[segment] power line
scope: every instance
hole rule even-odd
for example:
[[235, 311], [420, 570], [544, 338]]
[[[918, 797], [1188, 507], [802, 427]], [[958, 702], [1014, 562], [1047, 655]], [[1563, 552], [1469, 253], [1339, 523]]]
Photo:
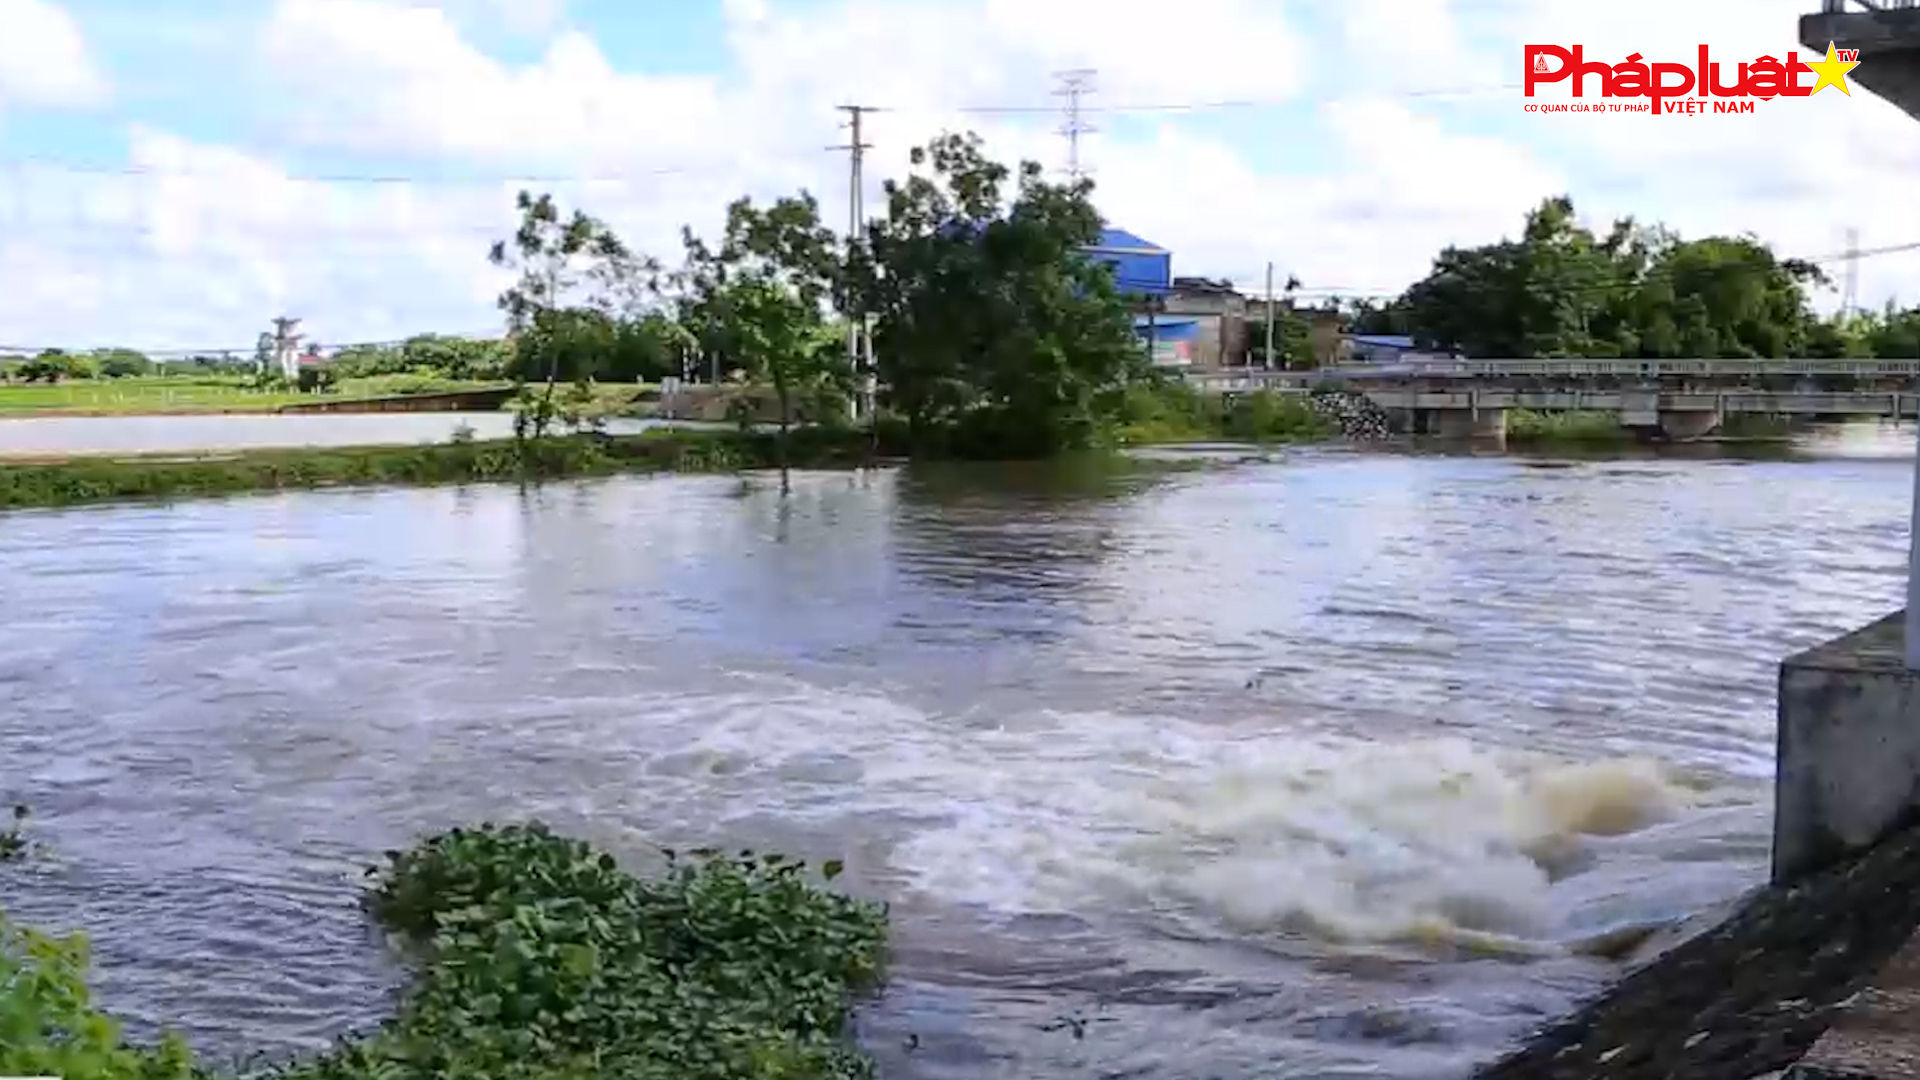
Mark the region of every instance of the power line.
[[[437, 187], [554, 184], [622, 183], [666, 176], [698, 174], [704, 166], [679, 165], [600, 174], [513, 174], [417, 175], [372, 173], [293, 171], [273, 174], [272, 179], [282, 182]], [[77, 162], [48, 155], [28, 154], [0, 157], [0, 170], [57, 172], [62, 174], [116, 177], [226, 177], [226, 171], [146, 165], [113, 165]], [[1180, 113], [1281, 107], [1318, 101], [1329, 95], [1294, 98], [1202, 100], [1182, 102], [1152, 102], [1097, 106], [1079, 104], [1079, 115]], [[1407, 90], [1374, 95], [1393, 98], [1426, 98], [1467, 97], [1523, 89], [1521, 82], [1480, 86]], [[987, 105], [929, 109], [964, 115], [1058, 115], [1059, 105]], [[883, 111], [865, 105], [864, 112]]]
[[[1083, 107], [1081, 112], [1104, 114], [1139, 114], [1270, 108], [1312, 103], [1327, 99], [1330, 95], [1286, 99], [1223, 99], [1183, 102], [1137, 103]], [[1525, 89], [1523, 83], [1502, 83], [1482, 86], [1409, 90], [1376, 94], [1371, 96], [1395, 98], [1427, 98], [1466, 97]], [[951, 110], [963, 114], [997, 115], [1040, 114], [1059, 112], [1057, 106], [1032, 105], [974, 105]]]

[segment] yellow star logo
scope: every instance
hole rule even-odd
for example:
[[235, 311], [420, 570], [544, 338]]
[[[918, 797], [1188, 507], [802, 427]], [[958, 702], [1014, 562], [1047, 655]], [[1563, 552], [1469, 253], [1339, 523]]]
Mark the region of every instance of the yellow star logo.
[[1846, 74], [1858, 65], [1858, 61], [1844, 61], [1840, 59], [1834, 44], [1830, 41], [1825, 60], [1810, 63], [1805, 66], [1819, 75], [1818, 81], [1809, 92], [1809, 96], [1829, 86], [1836, 87], [1849, 97], [1851, 93], [1845, 78]]

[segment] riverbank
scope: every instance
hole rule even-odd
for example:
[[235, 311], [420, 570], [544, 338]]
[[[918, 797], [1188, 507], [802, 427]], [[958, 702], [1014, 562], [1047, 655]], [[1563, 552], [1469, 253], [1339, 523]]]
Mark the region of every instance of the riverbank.
[[[1615, 412], [1585, 410], [1543, 412], [1526, 409], [1512, 409], [1507, 414], [1506, 438], [1508, 445], [1518, 448], [1616, 448], [1640, 441], [1635, 432], [1623, 426]], [[1788, 441], [1793, 433], [1792, 421], [1784, 417], [1756, 414], [1732, 414], [1724, 417], [1719, 427], [1711, 434], [1692, 441], [1703, 443], [1776, 443]]]
[[1743, 900], [1725, 920], [1686, 938], [1635, 970], [1572, 1015], [1549, 1025], [1517, 1051], [1475, 1073], [1475, 1080], [1651, 1080], [1676, 1076], [1695, 1080], [1750, 1080], [1791, 1066], [1817, 1041], [1846, 1001], [1917, 931], [1920, 913], [1910, 898], [1920, 886], [1920, 828], [1910, 828], [1847, 862], [1790, 887], [1758, 889]]
[[[116, 501], [226, 495], [263, 491], [385, 484], [431, 485], [590, 476], [649, 471], [720, 472], [780, 466], [784, 456], [780, 442], [773, 433], [665, 428], [629, 436], [561, 436], [522, 447], [511, 440], [461, 441], [429, 445], [251, 450], [221, 454], [78, 457], [0, 466], [0, 509], [58, 507]], [[798, 429], [791, 433], [784, 451], [785, 464], [794, 468], [848, 467], [870, 461], [873, 447], [867, 434], [841, 429]]]
[[[423, 375], [383, 375], [344, 379], [326, 393], [255, 389], [248, 380], [231, 377], [194, 378], [181, 376], [66, 381], [52, 384], [0, 383], [0, 420], [58, 416], [176, 416], [274, 413], [289, 406], [310, 406], [320, 403], [337, 404], [421, 395], [482, 391], [501, 386], [500, 380], [462, 380]], [[585, 411], [598, 415], [611, 415], [631, 408], [646, 388], [640, 384], [604, 383], [593, 386], [593, 401]]]
[[[529, 1077], [574, 1080], [603, 1076], [680, 1076], [713, 1080], [848, 1080], [872, 1073], [847, 1033], [854, 1000], [878, 987], [884, 973], [886, 909], [824, 888], [841, 873], [837, 861], [814, 867], [776, 855], [666, 852], [661, 874], [644, 879], [626, 872], [612, 856], [535, 824], [453, 829], [420, 842], [372, 869], [363, 907], [413, 961], [410, 983], [394, 1013], [375, 1031], [272, 1071], [284, 1080], [434, 1080], [446, 1077]], [[0, 1043], [0, 1073], [116, 1080], [176, 1080], [211, 1075], [176, 1034], [146, 1048], [123, 1041], [116, 1021], [88, 1004], [88, 954], [84, 937], [52, 938], [0, 918], [0, 1016], [8, 1017], [7, 1039]]]

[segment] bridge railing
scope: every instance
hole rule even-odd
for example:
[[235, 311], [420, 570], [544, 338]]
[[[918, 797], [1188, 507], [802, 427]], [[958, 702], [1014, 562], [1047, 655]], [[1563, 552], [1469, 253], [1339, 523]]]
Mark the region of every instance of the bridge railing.
[[1236, 369], [1190, 374], [1187, 378], [1199, 383], [1246, 382], [1265, 383], [1302, 383], [1336, 378], [1373, 379], [1614, 378], [1742, 378], [1831, 376], [1912, 379], [1920, 376], [1920, 360], [1854, 358], [1765, 360], [1743, 359], [1669, 359], [1557, 358], [1549, 359], [1486, 359], [1433, 361], [1388, 365], [1351, 365], [1312, 372], [1295, 372]]
[[1847, 14], [1849, 1], [1855, 4], [1859, 13], [1870, 13], [1890, 9], [1909, 9], [1920, 6], [1920, 0], [1873, 0], [1869, 3], [1862, 0], [1823, 0], [1822, 10], [1823, 14]]

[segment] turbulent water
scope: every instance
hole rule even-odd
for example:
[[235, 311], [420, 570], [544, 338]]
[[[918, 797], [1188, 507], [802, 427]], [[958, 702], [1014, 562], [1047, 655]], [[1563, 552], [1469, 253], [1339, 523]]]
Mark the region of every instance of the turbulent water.
[[652, 845], [720, 842], [847, 858], [856, 887], [895, 902], [898, 978], [861, 1024], [889, 1076], [969, 1078], [1454, 1076], [1614, 972], [1589, 944], [1723, 900], [1759, 879], [1766, 859], [1774, 666], [1781, 656], [1897, 607], [1904, 565], [1911, 459], [1850, 452], [1797, 461], [1650, 460], [1545, 465], [1513, 459], [1305, 452], [1195, 471], [968, 470], [798, 476], [787, 499], [771, 481], [653, 476], [548, 487], [319, 493], [0, 517], [0, 789], [33, 802], [54, 861], [0, 878], [0, 905], [31, 920], [93, 932], [104, 1000], [140, 1026], [169, 1020], [215, 1055], [307, 1047], [379, 1018], [397, 974], [352, 905], [363, 861], [424, 831], [470, 820], [536, 815], [641, 860]]

